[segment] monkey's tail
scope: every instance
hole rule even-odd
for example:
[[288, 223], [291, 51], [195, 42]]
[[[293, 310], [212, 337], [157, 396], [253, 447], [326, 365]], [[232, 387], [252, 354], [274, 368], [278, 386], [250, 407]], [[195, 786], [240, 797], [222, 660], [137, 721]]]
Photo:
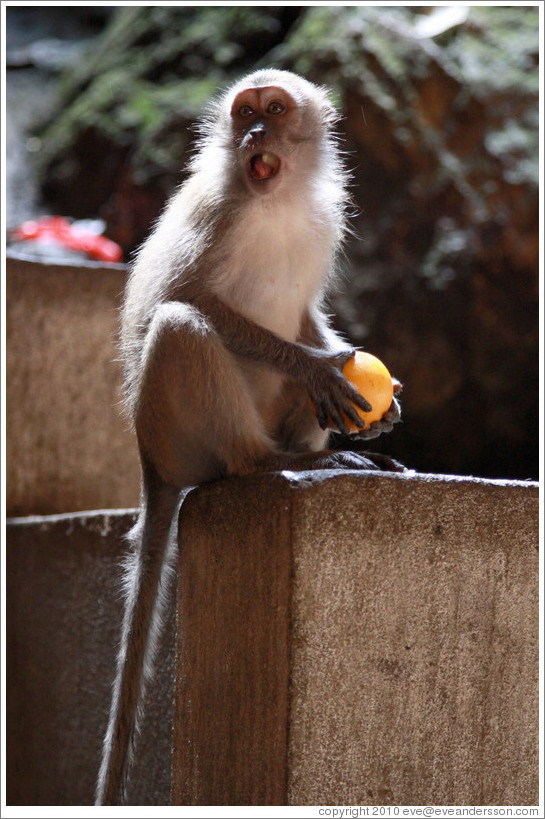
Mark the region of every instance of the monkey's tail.
[[125, 610], [108, 726], [104, 741], [103, 754], [97, 784], [95, 805], [118, 805], [124, 803], [129, 767], [133, 753], [139, 713], [145, 683], [152, 669], [165, 601], [165, 592], [172, 569], [168, 553], [173, 551], [174, 534], [181, 497], [179, 490], [162, 482], [155, 473], [148, 469], [144, 473], [143, 505], [136, 525], [127, 536], [134, 550], [127, 568], [125, 581], [126, 593]]

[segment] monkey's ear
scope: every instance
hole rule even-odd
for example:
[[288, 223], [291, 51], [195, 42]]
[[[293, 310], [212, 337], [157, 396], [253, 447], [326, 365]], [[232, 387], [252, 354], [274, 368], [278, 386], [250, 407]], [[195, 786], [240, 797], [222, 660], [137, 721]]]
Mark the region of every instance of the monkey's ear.
[[322, 98], [320, 109], [320, 121], [328, 128], [332, 129], [343, 119], [342, 115], [339, 111], [331, 102], [328, 97]]
[[330, 91], [326, 88], [322, 86], [317, 86], [317, 90], [320, 100], [322, 121], [329, 127], [334, 127], [343, 119], [343, 115], [340, 109], [332, 102]]

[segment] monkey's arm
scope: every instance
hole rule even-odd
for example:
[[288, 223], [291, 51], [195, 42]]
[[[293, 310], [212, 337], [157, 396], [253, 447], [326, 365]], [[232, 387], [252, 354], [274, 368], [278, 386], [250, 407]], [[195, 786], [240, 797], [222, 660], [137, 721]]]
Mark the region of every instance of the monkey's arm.
[[233, 310], [214, 294], [208, 293], [194, 298], [192, 303], [208, 318], [228, 350], [234, 354], [266, 364], [280, 371], [305, 388], [314, 407], [320, 427], [325, 430], [332, 423], [345, 433], [349, 432], [344, 418], [345, 414], [357, 426], [363, 421], [352, 405], [353, 402], [364, 411], [369, 411], [370, 405], [345, 378], [341, 372], [342, 367], [354, 352], [350, 347], [334, 352], [287, 341]]

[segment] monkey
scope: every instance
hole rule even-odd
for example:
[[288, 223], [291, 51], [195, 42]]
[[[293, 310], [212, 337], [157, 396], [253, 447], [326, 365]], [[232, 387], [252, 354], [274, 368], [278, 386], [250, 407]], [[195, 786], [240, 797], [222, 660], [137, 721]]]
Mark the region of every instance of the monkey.
[[[96, 805], [118, 805], [124, 801], [144, 686], [152, 671], [156, 638], [165, 604], [163, 593], [182, 495], [189, 488], [220, 479], [266, 471], [340, 468], [369, 470], [385, 467], [365, 453], [328, 448], [332, 428], [348, 435], [347, 418], [357, 424], [359, 440], [390, 431], [400, 418], [399, 381], [389, 412], [366, 431], [356, 408], [368, 411], [370, 406], [340, 372], [355, 350], [333, 330], [323, 303], [335, 280], [336, 260], [347, 233], [348, 173], [343, 166], [336, 128], [338, 115], [325, 89], [289, 71], [263, 68], [241, 80], [218, 97], [200, 123], [196, 150], [189, 162], [185, 180], [171, 198], [147, 240], [138, 251], [127, 282], [121, 312], [120, 338], [126, 407], [136, 435], [141, 465], [141, 506], [137, 523], [128, 536], [132, 551], [116, 676], [96, 793]], [[387, 468], [404, 470], [393, 460]]]

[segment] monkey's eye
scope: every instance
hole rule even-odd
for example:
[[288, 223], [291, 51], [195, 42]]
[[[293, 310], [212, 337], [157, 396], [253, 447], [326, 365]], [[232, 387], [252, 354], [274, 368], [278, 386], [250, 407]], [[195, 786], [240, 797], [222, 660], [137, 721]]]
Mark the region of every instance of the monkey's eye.
[[246, 118], [252, 115], [254, 112], [250, 105], [246, 104], [245, 104], [240, 107], [238, 112], [240, 117]]
[[267, 108], [267, 112], [271, 114], [281, 114], [285, 112], [286, 106], [282, 103], [278, 101], [272, 101]]

